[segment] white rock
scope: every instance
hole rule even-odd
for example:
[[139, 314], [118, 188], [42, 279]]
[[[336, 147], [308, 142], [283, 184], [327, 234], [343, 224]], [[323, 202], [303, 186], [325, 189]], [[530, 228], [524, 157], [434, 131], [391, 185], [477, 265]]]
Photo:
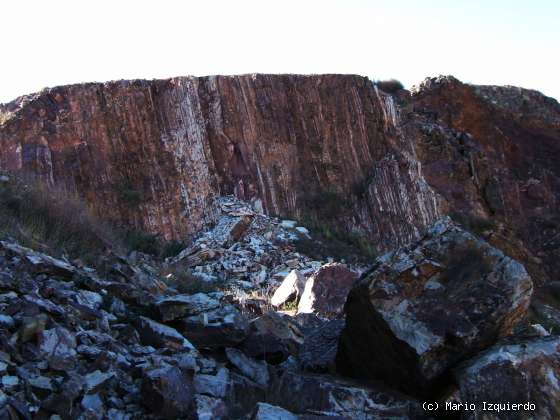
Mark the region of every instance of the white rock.
[[256, 406], [254, 415], [251, 417], [255, 420], [297, 420], [299, 417], [286, 410], [280, 407], [261, 402], [258, 402]]
[[309, 237], [309, 230], [307, 228], [300, 226], [299, 226], [295, 228], [296, 231], [300, 233]]
[[274, 306], [279, 306], [285, 303], [295, 299], [297, 301], [303, 292], [305, 285], [306, 279], [298, 270], [293, 270], [285, 277], [280, 286], [275, 292], [271, 300], [271, 304]]
[[545, 336], [549, 336], [551, 334], [540, 324], [531, 324], [531, 328], [540, 336], [545, 337]]
[[296, 227], [297, 223], [296, 221], [290, 220], [282, 220], [281, 225], [283, 227], [288, 229], [292, 229]]

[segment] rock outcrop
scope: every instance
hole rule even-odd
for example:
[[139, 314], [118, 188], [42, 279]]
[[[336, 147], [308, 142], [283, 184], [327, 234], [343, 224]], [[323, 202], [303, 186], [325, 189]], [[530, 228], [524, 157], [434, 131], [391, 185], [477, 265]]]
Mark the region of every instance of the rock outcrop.
[[341, 371], [357, 378], [382, 380], [411, 394], [426, 395], [442, 384], [451, 367], [494, 343], [496, 339], [512, 333], [514, 325], [524, 316], [529, 305], [533, 287], [531, 279], [522, 265], [506, 256], [501, 252], [459, 228], [447, 218], [435, 224], [420, 242], [380, 257], [374, 267], [351, 292], [346, 303], [346, 326], [342, 334], [337, 357], [338, 366]]
[[450, 76], [427, 79], [414, 89], [408, 105], [410, 110], [402, 124], [407, 138], [414, 138], [418, 158], [422, 163], [423, 174], [432, 188], [444, 197], [451, 211], [471, 229], [484, 233], [488, 241], [524, 264], [538, 284], [552, 280], [560, 268], [560, 219], [560, 167], [558, 157], [560, 153], [560, 103], [535, 91], [509, 86], [480, 86], [465, 84]]
[[58, 87], [20, 98], [2, 107], [3, 121], [0, 127], [0, 169], [35, 174], [53, 187], [77, 193], [102, 215], [130, 228], [139, 228], [172, 239], [182, 239], [216, 220], [214, 200], [217, 195], [234, 194], [270, 214], [285, 214], [296, 218], [329, 216], [334, 227], [364, 231], [382, 249], [410, 241], [439, 215], [438, 199], [422, 178], [419, 163], [414, 159], [412, 143], [401, 136], [397, 127], [398, 113], [392, 97], [378, 90], [367, 78], [341, 75], [307, 76], [248, 75], [244, 76], [187, 77], [153, 81], [126, 81]]
[[[0, 190], [11, 184], [11, 171], [20, 182], [0, 197], [1, 211], [18, 223], [0, 235], [0, 418], [199, 418], [423, 418], [450, 414], [426, 412], [416, 398], [442, 403], [473, 403], [476, 407], [453, 413], [465, 418], [507, 418], [480, 407], [484, 403], [535, 404], [528, 409], [506, 412], [508, 418], [558, 418], [560, 287], [555, 276], [560, 269], [560, 104], [536, 92], [518, 88], [467, 85], [449, 76], [428, 79], [411, 92], [400, 89], [390, 95], [364, 77], [337, 75], [245, 75], [83, 84], [53, 88], [0, 105]], [[135, 251], [127, 255], [107, 237], [85, 253], [99, 253], [97, 269], [85, 266], [81, 255], [76, 255], [19, 225], [18, 189], [30, 176], [40, 180], [58, 197], [60, 190], [81, 197], [98, 214], [132, 234], [139, 230], [186, 242], [181, 253], [165, 260]], [[362, 255], [384, 255], [370, 260], [329, 254], [342, 238]]]

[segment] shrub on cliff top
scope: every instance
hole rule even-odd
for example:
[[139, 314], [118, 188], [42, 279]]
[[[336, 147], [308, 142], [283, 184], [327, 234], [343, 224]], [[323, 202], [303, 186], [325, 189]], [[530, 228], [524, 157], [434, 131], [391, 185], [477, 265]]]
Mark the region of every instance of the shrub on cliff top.
[[395, 79], [391, 79], [387, 80], [384, 80], [376, 81], [375, 84], [378, 88], [389, 94], [393, 94], [400, 90], [404, 90], [404, 85], [399, 81]]

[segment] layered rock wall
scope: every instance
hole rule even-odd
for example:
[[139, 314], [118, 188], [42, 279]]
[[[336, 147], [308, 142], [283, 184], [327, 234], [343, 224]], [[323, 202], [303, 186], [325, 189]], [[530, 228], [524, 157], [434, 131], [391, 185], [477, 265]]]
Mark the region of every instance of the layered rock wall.
[[0, 128], [0, 169], [35, 174], [52, 186], [74, 192], [83, 197], [99, 214], [132, 228], [139, 228], [171, 238], [182, 238], [215, 221], [213, 202], [217, 195], [231, 193], [262, 206], [265, 212], [299, 218], [322, 212], [315, 201], [326, 193], [339, 208], [333, 222], [339, 227], [366, 232], [381, 250], [413, 240], [423, 228], [440, 216], [437, 196], [424, 181], [411, 143], [403, 137], [398, 126], [398, 112], [392, 97], [381, 92], [365, 77], [339, 75], [297, 76], [246, 75], [229, 77], [218, 76], [198, 78], [189, 77], [152, 81], [126, 81], [58, 87], [19, 99], [2, 107], [2, 124]]

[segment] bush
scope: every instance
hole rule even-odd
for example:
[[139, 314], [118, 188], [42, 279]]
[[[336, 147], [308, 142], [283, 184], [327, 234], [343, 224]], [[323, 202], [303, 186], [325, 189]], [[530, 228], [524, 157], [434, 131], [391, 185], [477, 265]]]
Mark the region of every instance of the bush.
[[368, 263], [375, 259], [377, 255], [375, 248], [369, 240], [363, 235], [356, 232], [349, 232], [343, 229], [338, 229], [333, 227], [329, 224], [321, 223], [309, 219], [303, 224], [310, 229], [313, 239], [305, 238], [300, 238], [295, 243], [296, 251], [315, 259], [323, 259], [330, 257], [352, 261]]
[[94, 216], [86, 205], [76, 198], [57, 190], [48, 190], [37, 182], [11, 178], [10, 181], [0, 183], [0, 235], [5, 236], [10, 236], [24, 245], [34, 248], [48, 248], [56, 255], [66, 255], [72, 258], [80, 258], [85, 261], [111, 247], [120, 245], [118, 238], [109, 226], [100, 221]]
[[305, 205], [316, 214], [319, 219], [335, 220], [343, 213], [348, 210], [347, 205], [349, 199], [342, 194], [332, 190], [328, 190], [315, 193], [306, 198]]
[[137, 206], [143, 202], [144, 198], [142, 193], [133, 187], [132, 183], [128, 179], [114, 186], [115, 188], [121, 200], [122, 200], [130, 206], [132, 207]]
[[492, 230], [496, 229], [496, 225], [494, 221], [490, 219], [480, 217], [464, 213], [452, 212], [449, 216], [455, 221], [471, 232], [479, 236], [483, 234], [485, 231]]
[[137, 230], [131, 230], [125, 233], [125, 244], [128, 249], [156, 256], [160, 254], [161, 244], [159, 238], [155, 235], [144, 232]]
[[395, 79], [388, 79], [390, 80], [377, 81], [376, 80], [375, 85], [380, 89], [387, 93], [392, 94], [404, 89], [404, 85], [399, 81]]

